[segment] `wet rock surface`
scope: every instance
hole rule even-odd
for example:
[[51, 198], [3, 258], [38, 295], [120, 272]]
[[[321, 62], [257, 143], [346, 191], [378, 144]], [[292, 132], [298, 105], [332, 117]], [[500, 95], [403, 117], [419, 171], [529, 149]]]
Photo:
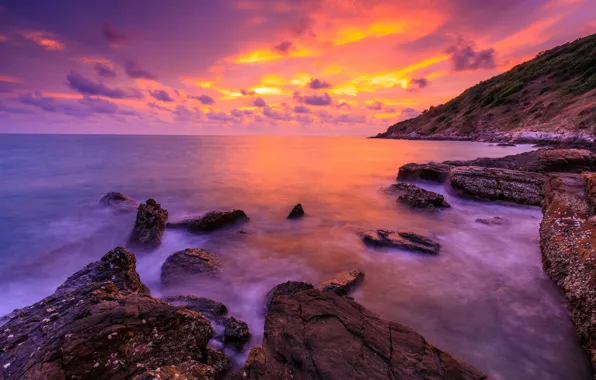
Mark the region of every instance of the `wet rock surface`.
[[487, 379], [481, 372], [428, 343], [420, 334], [400, 324], [383, 320], [357, 303], [345, 297], [341, 297], [332, 292], [323, 292], [312, 289], [288, 295], [279, 295], [273, 298], [265, 324], [265, 332], [262, 346], [252, 350], [243, 369], [234, 374], [234, 379], [363, 379]]
[[477, 218], [475, 221], [482, 224], [489, 225], [502, 225], [506, 223], [506, 221], [504, 218], [500, 217], [496, 216], [498, 217], [486, 218]]
[[176, 252], [168, 257], [162, 266], [161, 271], [161, 281], [163, 288], [186, 283], [197, 276], [217, 276], [221, 268], [221, 262], [217, 256], [206, 250], [198, 248], [189, 248]]
[[314, 286], [311, 284], [302, 282], [294, 281], [287, 281], [287, 282], [279, 284], [271, 289], [266, 295], [265, 299], [264, 310], [267, 313], [274, 298], [280, 296], [290, 295], [305, 290], [314, 289]]
[[429, 238], [412, 232], [405, 231], [377, 230], [375, 231], [368, 231], [360, 233], [360, 235], [365, 244], [372, 246], [381, 247], [394, 248], [429, 254], [439, 254], [440, 250], [440, 244]]
[[594, 193], [592, 188], [596, 173], [581, 175], [566, 174], [551, 178], [546, 185], [546, 195], [543, 207], [544, 216], [540, 226], [540, 240], [542, 252], [543, 268], [548, 275], [563, 291], [570, 317], [575, 327], [580, 342], [590, 356], [593, 368], [596, 368], [596, 216], [592, 202]]
[[108, 207], [116, 211], [123, 212], [131, 212], [137, 209], [138, 205], [138, 202], [129, 196], [119, 192], [110, 192], [100, 199], [100, 204], [105, 207]]
[[212, 211], [200, 217], [187, 219], [181, 221], [168, 223], [166, 227], [174, 229], [185, 229], [191, 232], [198, 233], [204, 233], [213, 231], [227, 227], [230, 227], [247, 221], [250, 219], [243, 210], [231, 210], [229, 211]]
[[303, 217], [305, 214], [304, 210], [301, 204], [300, 203], [296, 205], [295, 205], [287, 217], [287, 219], [297, 219]]
[[392, 185], [386, 189], [386, 192], [399, 195], [397, 199], [397, 202], [416, 209], [429, 209], [431, 210], [435, 209], [450, 208], [450, 204], [446, 202], [443, 195], [423, 189], [415, 185], [407, 183], [398, 183]]
[[191, 378], [200, 373], [205, 379], [213, 379], [224, 373], [230, 364], [223, 354], [207, 349], [207, 344], [212, 335], [211, 324], [200, 314], [189, 310], [176, 307], [149, 296], [137, 273], [135, 255], [118, 246], [99, 261], [90, 264], [69, 278], [50, 296], [30, 306], [11, 313], [0, 334], [0, 363], [0, 379], [84, 378], [103, 379], [145, 379], [154, 378], [152, 374], [164, 370], [171, 374]]
[[135, 224], [129, 240], [129, 244], [136, 246], [154, 247], [158, 246], [161, 242], [163, 235], [167, 218], [168, 218], [168, 211], [164, 209], [154, 199], [149, 199], [143, 204], [139, 205], [136, 218]]
[[548, 177], [545, 174], [525, 172], [513, 170], [489, 168], [470, 166], [454, 167], [450, 172], [448, 180], [449, 185], [460, 195], [478, 199], [507, 201], [525, 205], [540, 205], [544, 196], [544, 184]]
[[320, 285], [320, 289], [324, 292], [329, 291], [333, 292], [340, 296], [344, 296], [348, 294], [355, 288], [360, 285], [364, 278], [364, 273], [359, 270], [355, 269], [354, 270], [343, 272], [337, 274], [331, 279], [324, 282]]
[[440, 163], [435, 163], [431, 162], [425, 164], [409, 163], [399, 168], [397, 179], [399, 181], [409, 181], [422, 180], [434, 182], [444, 182], [448, 176], [451, 165]]
[[224, 334], [224, 342], [243, 345], [249, 341], [251, 334], [247, 324], [243, 321], [239, 320], [232, 316], [228, 318], [225, 322], [224, 327], [225, 327]]

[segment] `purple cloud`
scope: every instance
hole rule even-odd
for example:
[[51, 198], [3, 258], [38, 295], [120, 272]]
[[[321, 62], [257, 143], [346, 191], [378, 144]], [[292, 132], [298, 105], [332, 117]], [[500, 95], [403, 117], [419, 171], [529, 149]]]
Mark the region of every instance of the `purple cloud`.
[[211, 111], [207, 113], [206, 112], [206, 116], [209, 120], [226, 121], [233, 121], [237, 120], [231, 115], [226, 114], [228, 113], [222, 112]]
[[337, 103], [336, 107], [339, 109], [343, 109], [343, 108], [347, 109], [351, 109], [351, 107], [348, 103], [344, 101], [341, 101]]
[[428, 86], [429, 82], [426, 78], [415, 78], [410, 81], [410, 84], [411, 88], [418, 89], [424, 88]]
[[272, 50], [277, 53], [283, 55], [288, 55], [290, 52], [294, 47], [293, 43], [288, 41], [286, 41], [272, 47]]
[[201, 95], [197, 96], [190, 96], [188, 97], [199, 101], [203, 104], [206, 105], [211, 105], [215, 103], [215, 100], [211, 97], [207, 95]]
[[291, 116], [287, 113], [275, 110], [270, 107], [265, 107], [263, 110], [263, 115], [271, 119], [278, 120], [286, 121], [291, 120]]
[[420, 113], [418, 110], [409, 107], [404, 109], [403, 109], [400, 115], [403, 120], [413, 118], [421, 114]]
[[79, 103], [87, 107], [91, 112], [96, 113], [109, 114], [132, 115], [137, 115], [137, 112], [129, 110], [123, 110], [115, 103], [109, 100], [97, 98], [89, 97], [85, 97], [79, 100]]
[[127, 38], [127, 36], [121, 31], [116, 28], [111, 24], [109, 23], [105, 23], [103, 27], [103, 34], [109, 43], [114, 44], [120, 44], [126, 42]]
[[298, 105], [293, 108], [293, 112], [296, 113], [303, 114], [307, 114], [311, 113], [311, 111], [308, 107], [300, 105]]
[[35, 107], [47, 112], [58, 113], [63, 113], [71, 116], [82, 117], [87, 117], [93, 114], [136, 115], [137, 113], [133, 111], [125, 110], [120, 109], [114, 102], [108, 100], [84, 96], [85, 97], [77, 101], [66, 101], [58, 102], [55, 98], [45, 96], [40, 92], [24, 94], [17, 98], [21, 103]]
[[374, 103], [367, 105], [367, 108], [373, 110], [379, 111], [383, 109], [384, 104], [383, 103], [379, 101], [375, 101]]
[[148, 102], [147, 105], [148, 106], [152, 108], [164, 111], [170, 111], [170, 109], [166, 107], [164, 107], [154, 102]]
[[117, 74], [112, 68], [107, 65], [99, 62], [95, 64], [94, 68], [98, 76], [111, 79], [116, 78]]
[[154, 98], [157, 100], [164, 102], [173, 102], [174, 100], [169, 94], [167, 91], [163, 90], [157, 90], [153, 91], [149, 90], [149, 94]]
[[9, 93], [13, 91], [16, 87], [16, 84], [13, 82], [6, 81], [0, 80], [0, 93]]
[[266, 107], [267, 105], [264, 99], [260, 97], [258, 97], [254, 99], [252, 104], [257, 107]]
[[125, 67], [125, 71], [129, 77], [136, 78], [148, 79], [152, 80], [156, 79], [156, 75], [153, 74], [147, 71], [143, 70], [137, 62], [130, 60], [128, 62], [127, 60]]
[[327, 93], [325, 93], [321, 95], [310, 95], [302, 97], [299, 96], [302, 102], [308, 105], [317, 106], [327, 106], [331, 104], [332, 103], [332, 99], [330, 95]]
[[460, 38], [456, 44], [447, 49], [447, 53], [450, 54], [450, 58], [455, 71], [473, 70], [482, 69], [491, 69], [496, 67], [495, 58], [495, 50], [491, 48], [491, 49], [476, 51], [474, 42], [470, 41], [466, 41]]
[[332, 87], [330, 83], [317, 79], [311, 79], [311, 80], [308, 85], [311, 89], [316, 89], [314, 90], [321, 89], [328, 89]]
[[254, 113], [250, 110], [244, 110], [236, 109], [232, 109], [230, 113], [232, 116], [237, 117], [243, 117], [248, 115], [252, 115]]
[[135, 90], [131, 90], [127, 92], [120, 89], [115, 89], [109, 88], [103, 84], [94, 82], [82, 76], [75, 71], [71, 71], [66, 78], [70, 88], [84, 95], [104, 96], [106, 97], [118, 99], [131, 98], [142, 98], [142, 94]]
[[177, 105], [174, 111], [172, 112], [177, 120], [184, 121], [200, 121], [202, 118], [202, 114], [201, 110], [194, 106], [192, 110], [186, 107], [181, 105]]
[[256, 92], [253, 90], [248, 90], [242, 89], [241, 92], [242, 95], [245, 96], [252, 95], [250, 96], [255, 95], [256, 95]]
[[55, 98], [43, 96], [41, 92], [37, 92], [34, 94], [29, 93], [19, 96], [18, 99], [19, 101], [24, 104], [33, 106], [49, 112], [57, 112], [57, 107], [55, 103]]
[[362, 123], [366, 122], [366, 117], [365, 115], [357, 114], [341, 114], [334, 118], [334, 121], [338, 123]]

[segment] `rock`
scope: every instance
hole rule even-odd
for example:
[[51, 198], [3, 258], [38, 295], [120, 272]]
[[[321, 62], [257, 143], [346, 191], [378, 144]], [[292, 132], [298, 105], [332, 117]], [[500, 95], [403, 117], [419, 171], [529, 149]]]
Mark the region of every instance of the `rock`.
[[294, 294], [301, 291], [312, 289], [314, 289], [313, 285], [307, 283], [295, 281], [287, 281], [287, 282], [279, 284], [271, 289], [266, 295], [265, 299], [264, 310], [266, 312], [268, 311], [272, 301], [275, 297]]
[[400, 194], [396, 202], [401, 203], [413, 208], [424, 209], [448, 208], [451, 207], [444, 199], [443, 195], [423, 189], [413, 184], [402, 183], [398, 183], [390, 186], [387, 191], [394, 194]]
[[138, 245], [150, 247], [155, 247], [159, 245], [162, 239], [166, 221], [168, 217], [168, 211], [164, 209], [153, 199], [148, 199], [145, 204], [139, 205], [134, 228], [129, 239], [129, 243], [133, 245]]
[[340, 296], [344, 296], [350, 293], [350, 291], [361, 283], [364, 277], [364, 273], [356, 269], [349, 271], [343, 272], [336, 275], [333, 278], [322, 283], [320, 287], [323, 292], [330, 291], [335, 293]]
[[497, 143], [496, 146], [501, 147], [514, 147], [517, 145], [513, 143]]
[[542, 253], [543, 269], [556, 284], [563, 290], [570, 318], [574, 325], [581, 344], [587, 351], [591, 359], [593, 368], [596, 368], [596, 215], [590, 201], [591, 194], [590, 182], [596, 179], [596, 173], [582, 175], [566, 174], [550, 178], [545, 187], [546, 194], [543, 206], [543, 219], [540, 226], [540, 240]]
[[205, 250], [197, 248], [188, 248], [177, 252], [168, 257], [162, 266], [161, 271], [161, 282], [163, 287], [167, 287], [182, 284], [199, 276], [217, 276], [221, 268], [221, 262], [215, 255]]
[[440, 244], [431, 239], [415, 233], [406, 231], [375, 230], [377, 231], [368, 231], [360, 234], [364, 242], [368, 245], [383, 247], [394, 248], [430, 254], [438, 254], [440, 250]]
[[223, 325], [227, 318], [228, 308], [222, 303], [209, 298], [200, 297], [189, 295], [185, 296], [181, 296], [165, 297], [163, 300], [173, 305], [186, 308], [200, 313], [210, 320], [221, 325]]
[[305, 214], [302, 206], [299, 202], [299, 204], [295, 205], [287, 217], [287, 219], [297, 219], [303, 217]]
[[529, 205], [540, 205], [544, 194], [543, 186], [548, 177], [545, 174], [525, 172], [505, 169], [483, 168], [485, 167], [462, 166], [453, 168], [450, 172], [448, 182], [454, 190], [463, 196], [480, 199], [508, 201], [520, 204]]
[[225, 321], [224, 341], [227, 343], [245, 344], [249, 341], [251, 334], [247, 324], [243, 321], [239, 320], [234, 317], [230, 317]]
[[212, 328], [208, 320], [198, 313], [171, 305], [147, 295], [137, 272], [135, 256], [121, 246], [107, 253], [101, 260], [90, 264], [70, 277], [50, 296], [30, 306], [12, 313], [0, 332], [0, 363], [0, 379], [73, 379], [78, 378], [111, 379], [151, 378], [150, 373], [163, 369], [188, 376], [192, 373], [214, 374], [206, 377], [212, 379], [221, 371], [223, 356], [211, 358], [206, 347], [212, 335]]
[[397, 181], [406, 181], [423, 180], [435, 182], [443, 182], [448, 176], [451, 166], [445, 164], [430, 162], [432, 163], [423, 164], [409, 163], [400, 167], [398, 172]]
[[506, 220], [503, 218], [496, 216], [498, 217], [488, 218], [478, 218], [475, 220], [476, 222], [488, 225], [501, 225], [505, 224]]
[[129, 212], [135, 210], [138, 206], [138, 202], [129, 196], [119, 192], [110, 192], [100, 199], [100, 204], [106, 207], [112, 208], [117, 211], [125, 212]]
[[167, 223], [167, 228], [173, 228], [186, 229], [191, 232], [200, 233], [210, 232], [219, 229], [232, 226], [236, 224], [248, 221], [249, 219], [245, 212], [241, 210], [233, 210], [229, 211], [221, 212], [216, 211], [212, 211], [206, 214], [201, 217], [188, 219], [176, 222]]
[[488, 379], [481, 372], [428, 343], [421, 335], [405, 326], [384, 320], [357, 303], [345, 297], [341, 297], [332, 292], [324, 292], [313, 289], [275, 297], [266, 318], [262, 347], [253, 349], [243, 369], [237, 372], [233, 378], [269, 380], [286, 379], [327, 379], [331, 380], [360, 379], [376, 380], [395, 379], [444, 379], [457, 380]]

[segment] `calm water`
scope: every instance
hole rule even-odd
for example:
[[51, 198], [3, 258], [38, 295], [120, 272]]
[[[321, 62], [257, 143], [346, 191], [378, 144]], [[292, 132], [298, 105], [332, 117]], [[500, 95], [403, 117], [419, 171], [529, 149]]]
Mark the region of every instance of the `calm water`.
[[[99, 207], [98, 200], [108, 191], [122, 191], [141, 201], [153, 197], [170, 211], [170, 221], [216, 209], [242, 208], [251, 218], [242, 235], [233, 229], [201, 237], [167, 230], [162, 246], [154, 252], [137, 252], [138, 271], [155, 296], [161, 296], [159, 280], [160, 267], [169, 254], [187, 247], [203, 247], [221, 256], [225, 266], [221, 279], [190, 284], [179, 292], [211, 297], [226, 303], [232, 314], [247, 321], [254, 333], [253, 346], [262, 339], [263, 318], [260, 313], [262, 296], [275, 284], [292, 279], [318, 283], [341, 271], [359, 267], [367, 276], [361, 289], [354, 294], [356, 300], [383, 317], [413, 327], [434, 344], [462, 358], [497, 379], [590, 379], [589, 363], [577, 343], [565, 310], [563, 297], [541, 270], [538, 229], [541, 214], [538, 208], [523, 208], [462, 200], [446, 195], [453, 208], [436, 214], [417, 213], [397, 206], [394, 198], [378, 190], [394, 182], [398, 167], [407, 162], [499, 156], [520, 152], [528, 148], [504, 148], [464, 142], [394, 141], [348, 138], [252, 137], [62, 136], [34, 136], [0, 135], [0, 242], [0, 316], [50, 294], [66, 277], [116, 246], [125, 243], [134, 221], [134, 214], [115, 215]], [[408, 229], [436, 237], [443, 246], [440, 257], [428, 257], [395, 250], [382, 251], [365, 248], [355, 234], [360, 229]], [[292, 206], [301, 201], [308, 216], [299, 222], [284, 220]], [[510, 222], [502, 226], [487, 226], [474, 222], [477, 217], [503, 216]], [[444, 193], [442, 186], [423, 186]]]

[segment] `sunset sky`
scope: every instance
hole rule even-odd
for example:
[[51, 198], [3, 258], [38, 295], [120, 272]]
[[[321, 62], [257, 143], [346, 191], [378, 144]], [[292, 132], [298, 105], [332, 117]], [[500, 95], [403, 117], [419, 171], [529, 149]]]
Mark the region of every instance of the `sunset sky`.
[[274, 0], [62, 1], [0, 0], [0, 132], [180, 134], [304, 134], [371, 135], [385, 130], [388, 125], [413, 116], [432, 105], [441, 104], [475, 84], [534, 57], [541, 50], [596, 32], [596, 0]]

